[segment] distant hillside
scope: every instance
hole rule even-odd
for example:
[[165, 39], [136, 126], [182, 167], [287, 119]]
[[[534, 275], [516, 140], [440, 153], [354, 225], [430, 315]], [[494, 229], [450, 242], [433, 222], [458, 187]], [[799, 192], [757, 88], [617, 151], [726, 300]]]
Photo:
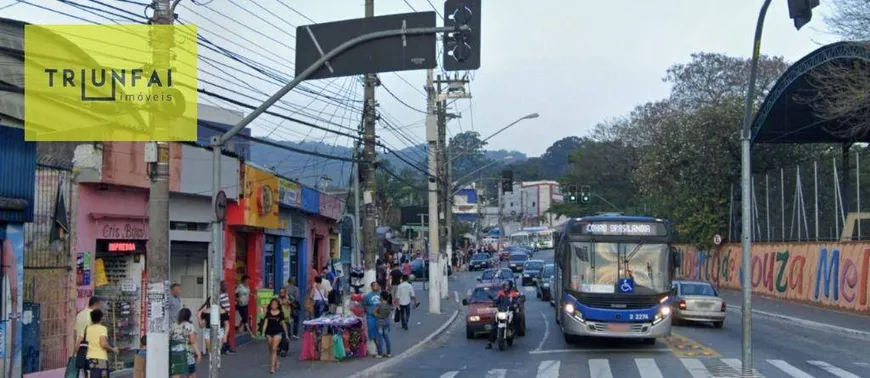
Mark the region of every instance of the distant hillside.
[[[257, 143], [252, 143], [250, 149], [250, 160], [254, 163], [274, 170], [284, 176], [296, 179], [307, 185], [314, 185], [320, 177], [324, 174], [332, 180], [334, 186], [347, 186], [351, 171], [351, 163], [337, 160], [333, 160], [289, 151], [274, 147]], [[298, 142], [271, 140], [276, 143], [299, 149], [350, 158], [353, 152], [351, 148], [315, 141], [308, 141]], [[400, 150], [398, 154], [407, 160], [425, 169], [425, 144], [418, 147], [410, 147]], [[499, 150], [486, 152], [487, 159], [503, 160], [505, 156], [512, 155], [511, 162], [526, 161], [528, 156], [518, 151]], [[389, 161], [392, 166], [401, 170], [408, 165], [398, 157], [391, 154], [379, 154], [379, 158]]]

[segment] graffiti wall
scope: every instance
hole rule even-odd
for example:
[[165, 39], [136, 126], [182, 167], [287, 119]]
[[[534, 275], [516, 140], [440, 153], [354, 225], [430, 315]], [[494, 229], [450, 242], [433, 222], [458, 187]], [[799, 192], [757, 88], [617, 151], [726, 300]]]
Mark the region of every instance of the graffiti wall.
[[[752, 252], [750, 278], [753, 293], [851, 311], [870, 312], [870, 289], [868, 281], [870, 277], [870, 244], [862, 243], [754, 243]], [[682, 258], [682, 265], [677, 274], [678, 278], [704, 280], [724, 288], [740, 289], [743, 272], [741, 265], [741, 249], [739, 243], [725, 244], [711, 251], [703, 251], [687, 246], [677, 246]]]

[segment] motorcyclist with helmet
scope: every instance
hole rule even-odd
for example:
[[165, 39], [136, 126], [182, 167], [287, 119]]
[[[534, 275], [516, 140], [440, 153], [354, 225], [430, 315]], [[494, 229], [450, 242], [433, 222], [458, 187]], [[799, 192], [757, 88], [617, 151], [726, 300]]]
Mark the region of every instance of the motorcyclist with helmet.
[[[518, 298], [520, 297], [520, 293], [515, 289], [513, 281], [509, 280], [503, 283], [503, 288], [493, 300], [496, 309], [509, 309], [514, 312], [514, 314], [511, 325], [515, 331], [519, 320], [519, 315], [516, 309], [518, 305]], [[493, 327], [490, 333], [486, 349], [491, 349], [493, 343], [497, 340], [498, 327]]]

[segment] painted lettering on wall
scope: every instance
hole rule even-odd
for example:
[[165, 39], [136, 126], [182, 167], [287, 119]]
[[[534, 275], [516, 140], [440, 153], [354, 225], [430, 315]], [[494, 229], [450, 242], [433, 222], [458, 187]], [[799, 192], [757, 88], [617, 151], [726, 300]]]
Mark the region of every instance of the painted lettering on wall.
[[[798, 301], [811, 302], [847, 310], [866, 311], [870, 309], [870, 245], [851, 243], [758, 243], [753, 245], [750, 276], [751, 287], [755, 293]], [[723, 288], [740, 289], [742, 280], [741, 249], [739, 244], [724, 244], [718, 250], [703, 251], [688, 247], [677, 247], [682, 259], [682, 267], [677, 270], [677, 278], [708, 281]]]
[[99, 225], [100, 238], [105, 239], [137, 240], [147, 240], [148, 238], [147, 225], [143, 223], [131, 222], [104, 222]]

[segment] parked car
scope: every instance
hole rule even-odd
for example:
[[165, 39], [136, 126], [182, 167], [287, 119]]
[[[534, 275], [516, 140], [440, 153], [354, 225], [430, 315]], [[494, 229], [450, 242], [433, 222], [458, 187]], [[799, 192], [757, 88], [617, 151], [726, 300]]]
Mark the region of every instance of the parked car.
[[523, 265], [523, 271], [521, 283], [523, 286], [530, 285], [534, 284], [537, 278], [540, 277], [544, 264], [544, 260], [527, 260]]
[[[423, 280], [428, 279], [429, 273], [429, 260], [417, 259], [411, 262], [411, 268], [412, 274], [416, 280]], [[453, 268], [448, 265], [448, 276], [451, 276], [453, 273]]]
[[472, 256], [469, 262], [469, 270], [472, 271], [488, 269], [493, 266], [493, 261], [491, 255], [484, 253], [477, 253]]
[[691, 322], [711, 322], [715, 328], [723, 328], [726, 315], [726, 301], [720, 297], [717, 291], [710, 283], [697, 281], [674, 281], [672, 284], [673, 296], [672, 303], [674, 320], [678, 322], [688, 321]]
[[552, 301], [552, 293], [551, 288], [553, 285], [555, 266], [554, 264], [545, 264], [541, 272], [541, 275], [535, 280], [536, 292], [536, 296], [541, 299], [545, 301]]

